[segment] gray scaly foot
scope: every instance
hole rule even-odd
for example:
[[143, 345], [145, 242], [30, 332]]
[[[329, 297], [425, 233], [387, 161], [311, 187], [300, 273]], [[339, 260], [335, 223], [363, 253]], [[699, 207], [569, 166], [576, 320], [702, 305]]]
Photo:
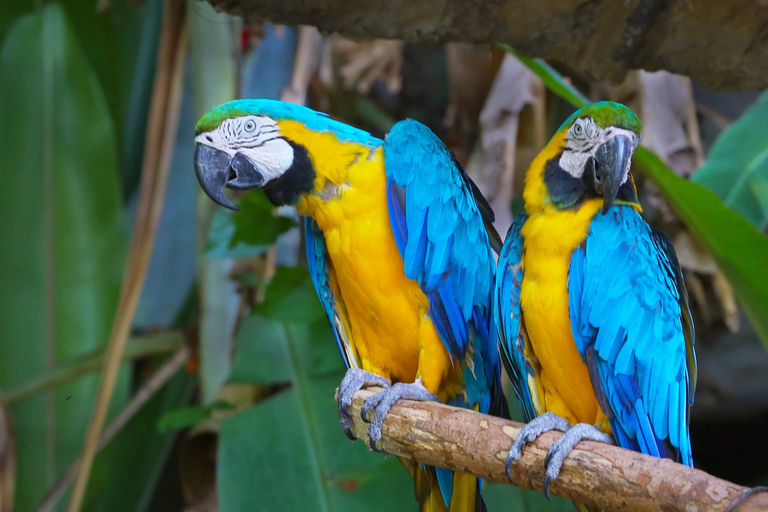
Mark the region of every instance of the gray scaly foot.
[[507, 478], [511, 481], [511, 465], [521, 458], [524, 448], [526, 444], [533, 441], [544, 433], [553, 430], [557, 430], [565, 432], [571, 428], [571, 424], [561, 417], [551, 412], [547, 412], [542, 415], [537, 417], [522, 427], [521, 431], [509, 450], [505, 466]]
[[[371, 424], [368, 430], [370, 448], [375, 451], [380, 452], [381, 450], [376, 447], [376, 441], [381, 440], [381, 430], [383, 423], [393, 404], [400, 399], [407, 399], [425, 401], [434, 401], [439, 402], [438, 397], [427, 390], [423, 385], [419, 378], [414, 383], [410, 384], [402, 383], [396, 383], [392, 387], [366, 399], [361, 410], [361, 416], [363, 420]], [[372, 420], [368, 418], [369, 414], [373, 410], [375, 410]]]
[[366, 386], [380, 386], [386, 388], [390, 388], [391, 384], [386, 378], [358, 368], [349, 368], [339, 387], [338, 395], [339, 417], [341, 425], [347, 437], [351, 440], [356, 440], [352, 430], [353, 422], [348, 409], [352, 402], [353, 395], [359, 390]]
[[602, 432], [595, 426], [583, 423], [580, 423], [568, 429], [563, 436], [554, 443], [548, 452], [545, 459], [546, 474], [543, 489], [543, 494], [550, 500], [549, 489], [550, 482], [558, 476], [563, 463], [568, 455], [581, 440], [590, 440], [609, 444], [613, 444], [612, 437]]

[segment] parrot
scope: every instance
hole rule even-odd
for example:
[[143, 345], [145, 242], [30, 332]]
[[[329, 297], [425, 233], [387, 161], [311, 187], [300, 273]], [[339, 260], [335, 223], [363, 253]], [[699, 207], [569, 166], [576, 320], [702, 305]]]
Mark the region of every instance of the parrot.
[[[509, 416], [501, 384], [501, 365], [496, 338], [492, 333], [492, 298], [496, 267], [493, 249], [500, 250], [502, 241], [492, 226], [494, 218], [491, 208], [451, 151], [424, 125], [411, 119], [395, 123], [384, 140], [306, 107], [274, 100], [242, 99], [216, 106], [196, 123], [194, 166], [199, 185], [214, 202], [229, 209], [234, 207], [222, 190], [260, 188], [274, 206], [293, 205], [304, 218], [305, 249], [309, 272], [348, 371], [338, 389], [339, 419], [348, 438], [354, 439], [349, 409], [354, 393], [365, 386], [380, 386], [384, 390], [368, 398], [362, 407], [361, 418], [368, 423], [369, 447], [378, 452], [383, 420], [398, 398], [438, 401], [490, 414]], [[401, 459], [413, 480], [420, 511], [485, 511], [478, 478]]]
[[493, 302], [493, 319], [502, 359], [526, 423], [509, 451], [506, 463], [507, 477], [527, 444], [549, 429], [564, 432], [547, 453], [544, 493], [549, 498], [549, 485], [559, 474], [564, 459], [582, 438], [607, 443], [693, 466], [689, 428], [690, 408], [694, 400], [697, 375], [694, 326], [681, 269], [672, 243], [665, 234], [645, 223], [631, 170], [631, 160], [641, 138], [642, 123], [635, 113], [621, 103], [599, 102], [585, 106], [569, 117], [527, 169], [523, 194], [525, 210], [514, 218], [499, 256]]

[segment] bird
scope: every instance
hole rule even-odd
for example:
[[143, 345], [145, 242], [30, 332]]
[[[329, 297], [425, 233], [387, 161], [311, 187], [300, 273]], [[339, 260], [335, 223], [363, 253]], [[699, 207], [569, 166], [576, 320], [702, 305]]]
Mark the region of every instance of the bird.
[[564, 432], [547, 453], [544, 492], [549, 498], [549, 485], [556, 478], [567, 455], [582, 438], [603, 442], [693, 466], [689, 431], [690, 408], [694, 400], [697, 375], [694, 325], [681, 269], [672, 243], [664, 233], [645, 223], [631, 170], [631, 160], [641, 138], [642, 124], [637, 115], [624, 105], [612, 102], [599, 102], [585, 106], [569, 117], [527, 169], [523, 194], [525, 211], [517, 215], [507, 234], [498, 262], [493, 304], [494, 327], [499, 341], [502, 361], [527, 423], [510, 448], [506, 463], [507, 476], [529, 442], [550, 429]]
[[[365, 386], [378, 386], [384, 389], [365, 400], [360, 416], [368, 423], [369, 446], [378, 452], [383, 420], [397, 399], [436, 400], [490, 414], [509, 415], [501, 386], [501, 365], [491, 320], [496, 265], [492, 245], [500, 249], [501, 239], [493, 228], [493, 211], [453, 154], [427, 126], [411, 119], [395, 123], [384, 140], [306, 107], [271, 99], [235, 100], [213, 108], [196, 124], [194, 167], [201, 188], [219, 205], [234, 208], [222, 190], [260, 188], [274, 206], [293, 205], [304, 218], [305, 248], [309, 272], [332, 329], [347, 370], [338, 390], [339, 420], [349, 439], [354, 439], [349, 409], [354, 393]], [[477, 477], [400, 459], [414, 479], [416, 495], [421, 511], [485, 511]]]

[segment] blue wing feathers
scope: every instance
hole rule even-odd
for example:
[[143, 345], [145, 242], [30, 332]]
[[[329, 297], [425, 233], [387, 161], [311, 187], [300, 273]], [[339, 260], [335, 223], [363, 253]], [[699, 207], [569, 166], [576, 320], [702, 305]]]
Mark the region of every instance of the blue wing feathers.
[[526, 422], [531, 421], [536, 415], [531, 391], [528, 386], [528, 378], [534, 371], [526, 359], [523, 335], [520, 328], [521, 311], [520, 306], [520, 294], [523, 275], [522, 263], [523, 245], [523, 238], [520, 232], [527, 218], [526, 214], [522, 213], [516, 217], [507, 234], [505, 242], [500, 252], [497, 270], [498, 274], [494, 290], [493, 305], [494, 329], [501, 349], [502, 359]]
[[[401, 121], [394, 126], [385, 140], [384, 149], [388, 205], [392, 230], [404, 263], [405, 276], [417, 281], [428, 300], [430, 317], [442, 341], [455, 362], [463, 366], [464, 392], [448, 400], [455, 405], [477, 408], [484, 413], [505, 414], [506, 406], [501, 388], [500, 364], [495, 341], [490, 332], [491, 294], [495, 272], [495, 267], [491, 244], [499, 239], [492, 227], [493, 218], [491, 209], [452, 154], [428, 128], [415, 121]], [[449, 505], [453, 484], [451, 471], [437, 468], [437, 476], [445, 503]]]
[[693, 328], [681, 273], [670, 241], [646, 224], [635, 210], [627, 206], [615, 206], [605, 215], [598, 215], [593, 219], [587, 239], [572, 255], [568, 281], [569, 301], [572, 329], [577, 347], [584, 358], [589, 348], [594, 347], [593, 364], [600, 378], [593, 382], [613, 410], [611, 423], [617, 442], [622, 446], [657, 456], [668, 456], [692, 466], [688, 422], [688, 411], [695, 383], [695, 356], [693, 352]]

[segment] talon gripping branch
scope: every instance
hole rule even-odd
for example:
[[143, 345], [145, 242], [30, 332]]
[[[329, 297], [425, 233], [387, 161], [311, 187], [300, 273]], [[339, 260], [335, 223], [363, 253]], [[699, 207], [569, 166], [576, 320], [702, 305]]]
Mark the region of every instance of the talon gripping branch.
[[[374, 383], [387, 389], [366, 402], [362, 415], [368, 422], [371, 448], [380, 439], [382, 422], [392, 404], [400, 398], [442, 401], [491, 414], [502, 415], [506, 407], [500, 384], [500, 364], [495, 339], [491, 334], [491, 300], [495, 270], [491, 243], [501, 243], [491, 225], [493, 217], [490, 207], [453, 156], [429, 129], [413, 120], [397, 123], [384, 141], [307, 108], [272, 100], [239, 100], [216, 107], [199, 121], [196, 127], [195, 170], [202, 189], [219, 205], [232, 207], [221, 188], [261, 188], [274, 205], [292, 204], [305, 218], [306, 250], [310, 273], [337, 340], [340, 351], [349, 370], [339, 389], [340, 422], [351, 436], [348, 408], [355, 390]], [[403, 460], [415, 483], [416, 496], [422, 511], [484, 511], [478, 478]]]

